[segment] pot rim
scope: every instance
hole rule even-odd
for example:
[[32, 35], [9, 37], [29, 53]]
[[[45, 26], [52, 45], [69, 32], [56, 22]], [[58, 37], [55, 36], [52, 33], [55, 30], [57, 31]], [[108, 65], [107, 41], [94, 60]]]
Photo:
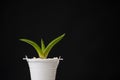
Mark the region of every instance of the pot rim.
[[58, 60], [62, 60], [64, 59], [60, 57], [58, 58], [59, 57], [47, 58], [45, 59], [39, 58], [32, 57], [34, 58], [28, 58], [26, 55], [24, 59], [23, 57], [23, 60], [32, 61], [49, 61]]

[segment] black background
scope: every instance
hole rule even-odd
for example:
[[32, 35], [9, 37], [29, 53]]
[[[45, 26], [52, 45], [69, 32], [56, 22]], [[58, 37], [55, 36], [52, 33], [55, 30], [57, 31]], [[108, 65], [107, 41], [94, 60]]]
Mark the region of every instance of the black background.
[[119, 39], [118, 30], [119, 32], [118, 26], [119, 28], [119, 14], [120, 6], [118, 2], [116, 1], [87, 0], [79, 0], [67, 1], [63, 0], [53, 1], [40, 1], [32, 0], [8, 1], [4, 0], [4, 2], [1, 2], [2, 13], [1, 14], [2, 19], [1, 24], [1, 48], [1, 54], [0, 52], [1, 58], [0, 68], [1, 70], [1, 80], [30, 80], [29, 70], [26, 61], [21, 60], [26, 55], [29, 57], [38, 56], [34, 49], [31, 46], [19, 41], [20, 38], [26, 38], [31, 39], [39, 43], [39, 42], [42, 37], [45, 41], [46, 45], [53, 39], [58, 36], [64, 33], [66, 33], [66, 35], [62, 41], [55, 46], [52, 50], [49, 55], [49, 57], [60, 56], [64, 59], [64, 60], [60, 62], [57, 73], [56, 80], [118, 80], [120, 73], [119, 65], [120, 61], [119, 54], [119, 42], [118, 37]]

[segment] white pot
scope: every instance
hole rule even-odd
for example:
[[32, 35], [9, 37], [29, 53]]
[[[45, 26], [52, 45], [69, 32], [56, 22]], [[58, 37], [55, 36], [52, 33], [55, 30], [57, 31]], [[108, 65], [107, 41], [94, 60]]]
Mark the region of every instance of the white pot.
[[27, 60], [29, 67], [30, 72], [31, 80], [55, 80], [56, 76], [56, 73], [59, 62], [61, 59], [57, 58], [50, 58], [46, 59], [34, 58], [28, 59], [30, 58], [25, 58], [25, 60]]

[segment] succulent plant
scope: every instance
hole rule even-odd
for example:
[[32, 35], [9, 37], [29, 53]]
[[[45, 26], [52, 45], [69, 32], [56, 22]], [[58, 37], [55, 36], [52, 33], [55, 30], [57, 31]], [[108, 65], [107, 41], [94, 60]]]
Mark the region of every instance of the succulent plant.
[[61, 35], [54, 39], [46, 46], [45, 45], [43, 39], [41, 39], [41, 45], [39, 45], [35, 42], [29, 39], [22, 39], [24, 38], [18, 40], [25, 42], [29, 44], [33, 47], [34, 47], [34, 48], [38, 54], [40, 58], [47, 58], [49, 53], [54, 46], [56, 44], [60, 41], [62, 40], [65, 35], [65, 33]]

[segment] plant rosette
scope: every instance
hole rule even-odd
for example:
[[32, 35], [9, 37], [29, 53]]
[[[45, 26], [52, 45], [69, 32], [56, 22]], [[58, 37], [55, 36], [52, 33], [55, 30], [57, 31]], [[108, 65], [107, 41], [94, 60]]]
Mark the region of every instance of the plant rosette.
[[34, 47], [34, 48], [38, 54], [39, 58], [34, 58], [36, 57], [30, 58], [29, 59], [26, 55], [25, 59], [24, 57], [23, 60], [26, 60], [28, 64], [30, 72], [31, 80], [55, 80], [57, 68], [60, 60], [64, 60], [63, 59], [59, 57], [60, 58], [56, 57], [52, 58], [47, 58], [49, 53], [56, 43], [57, 44], [61, 39], [62, 41], [62, 39], [65, 35], [66, 34], [61, 34], [63, 35], [59, 36], [53, 40], [45, 47], [44, 42], [41, 38], [41, 47], [36, 43], [34, 41], [27, 39], [21, 39], [19, 40], [27, 43]]

